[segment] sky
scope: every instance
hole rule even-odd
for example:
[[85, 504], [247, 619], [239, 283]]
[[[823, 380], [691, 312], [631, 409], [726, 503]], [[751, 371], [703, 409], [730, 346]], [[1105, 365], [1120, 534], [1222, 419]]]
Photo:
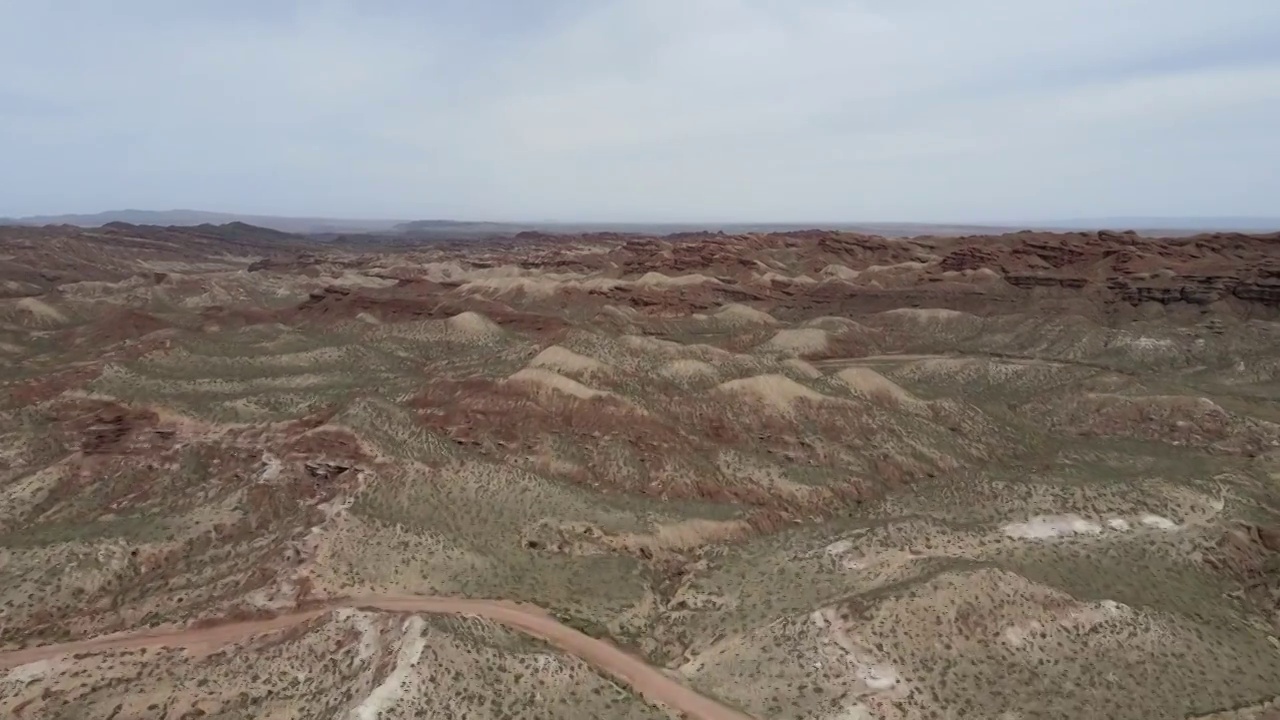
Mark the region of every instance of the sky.
[[414, 219], [723, 222], [996, 222], [1090, 217], [1280, 215], [1280, 6], [1275, 0], [198, 0], [0, 0], [0, 216], [176, 208], [279, 215]]

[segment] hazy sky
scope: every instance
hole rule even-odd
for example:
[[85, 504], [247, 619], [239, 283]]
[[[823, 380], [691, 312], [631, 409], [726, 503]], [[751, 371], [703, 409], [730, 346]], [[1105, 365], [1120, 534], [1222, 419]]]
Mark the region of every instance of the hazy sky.
[[1280, 215], [1280, 2], [1273, 0], [26, 0], [0, 0], [0, 215], [183, 208], [278, 214], [362, 217], [497, 219], [832, 221], [838, 220], [989, 221], [1115, 215]]

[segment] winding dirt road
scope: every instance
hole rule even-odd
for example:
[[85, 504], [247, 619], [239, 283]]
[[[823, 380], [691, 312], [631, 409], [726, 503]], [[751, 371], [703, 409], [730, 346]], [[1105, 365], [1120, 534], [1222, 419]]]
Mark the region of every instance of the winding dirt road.
[[755, 720], [750, 716], [697, 693], [661, 671], [605, 641], [593, 638], [563, 624], [537, 606], [498, 601], [409, 596], [376, 596], [345, 599], [322, 608], [278, 616], [273, 619], [237, 622], [206, 628], [169, 630], [145, 630], [109, 635], [81, 641], [35, 647], [0, 653], [0, 670], [63, 655], [126, 650], [154, 647], [180, 647], [195, 651], [205, 651], [247, 639], [260, 634], [286, 629], [322, 616], [338, 608], [357, 608], [399, 613], [455, 614], [482, 617], [543, 640], [563, 651], [578, 657], [605, 673], [630, 686], [649, 702], [666, 706], [699, 720]]

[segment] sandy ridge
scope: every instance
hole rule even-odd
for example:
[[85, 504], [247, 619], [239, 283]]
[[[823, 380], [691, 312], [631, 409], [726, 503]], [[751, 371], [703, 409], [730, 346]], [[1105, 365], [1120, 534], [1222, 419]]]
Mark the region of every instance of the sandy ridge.
[[313, 620], [339, 608], [355, 608], [400, 613], [460, 614], [485, 618], [545, 641], [559, 649], [575, 656], [631, 687], [649, 702], [667, 706], [699, 720], [752, 720], [751, 716], [730, 708], [689, 688], [653, 666], [605, 641], [590, 637], [561, 623], [541, 608], [531, 605], [491, 600], [475, 600], [421, 596], [372, 596], [337, 600], [324, 607], [279, 616], [271, 619], [234, 622], [206, 628], [139, 630], [66, 643], [47, 645], [0, 653], [0, 670], [63, 655], [160, 647], [179, 647], [194, 651], [206, 651], [258, 635], [288, 628]]

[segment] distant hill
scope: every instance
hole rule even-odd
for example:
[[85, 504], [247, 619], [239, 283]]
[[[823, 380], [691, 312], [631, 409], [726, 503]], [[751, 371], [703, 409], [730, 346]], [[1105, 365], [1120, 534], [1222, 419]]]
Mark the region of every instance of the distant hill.
[[421, 220], [396, 225], [394, 231], [413, 236], [439, 236], [466, 237], [509, 236], [520, 232], [531, 231], [552, 234], [572, 234], [598, 232], [607, 232], [654, 235], [690, 232], [760, 233], [794, 231], [818, 228], [896, 237], [923, 235], [956, 235], [997, 233], [1010, 231], [1010, 227], [976, 225], [955, 225], [912, 223], [844, 223], [822, 222], [798, 223], [657, 223], [599, 222], [498, 222], [438, 220]]
[[1162, 230], [1185, 232], [1272, 232], [1280, 230], [1280, 217], [1252, 216], [1184, 217], [1121, 216], [1115, 217], [1081, 218], [1046, 222], [1037, 225], [1049, 229], [1111, 229]]
[[100, 229], [127, 233], [141, 237], [163, 235], [174, 230], [187, 234], [191, 237], [208, 238], [219, 238], [226, 241], [280, 244], [296, 244], [305, 240], [297, 234], [236, 221], [220, 224], [204, 223], [197, 225], [175, 226], [142, 225], [116, 221], [102, 225]]
[[987, 224], [953, 224], [896, 222], [720, 223], [659, 223], [542, 221], [517, 222], [467, 221], [440, 219], [408, 221], [389, 219], [350, 219], [237, 214], [184, 209], [161, 211], [125, 209], [97, 213], [0, 218], [0, 225], [73, 225], [83, 227], [97, 227], [112, 223], [155, 226], [194, 226], [239, 223], [291, 233], [318, 234], [394, 233], [423, 238], [476, 238], [510, 236], [526, 230], [560, 235], [590, 232], [611, 232], [653, 235], [703, 231], [733, 233], [793, 231], [817, 228], [858, 232], [892, 237], [996, 234], [1024, 229], [1055, 230], [1133, 229], [1148, 235], [1181, 235], [1213, 231], [1268, 232], [1280, 230], [1280, 217], [1107, 217], [1021, 222], [998, 222]]
[[1231, 232], [1272, 232], [1280, 230], [1280, 218], [1253, 217], [1193, 218], [1115, 217], [1041, 222], [1017, 222], [982, 224], [957, 224], [886, 222], [854, 223], [828, 222], [794, 223], [633, 223], [537, 222], [520, 223], [426, 220], [397, 224], [393, 230], [412, 236], [432, 237], [439, 236], [464, 237], [507, 236], [524, 231], [534, 231], [552, 234], [571, 234], [593, 232], [610, 232], [652, 235], [702, 231], [731, 233], [780, 232], [814, 229], [839, 230], [891, 237], [909, 237], [925, 235], [950, 236], [1000, 234], [1022, 230], [1057, 231], [1100, 230], [1135, 230], [1147, 236], [1177, 236], [1216, 231]]
[[224, 225], [230, 223], [241, 223], [285, 232], [300, 233], [382, 232], [391, 231], [401, 220], [312, 218], [226, 213], [192, 210], [176, 210], [158, 211], [126, 209], [89, 214], [74, 214], [50, 216], [33, 216], [3, 220], [9, 224], [35, 225], [39, 226], [64, 224], [85, 227], [97, 227], [112, 223], [124, 223], [135, 225], [172, 226]]
[[1009, 227], [982, 225], [908, 223], [843, 223], [821, 222], [799, 223], [687, 223], [583, 222], [542, 221], [520, 222], [469, 221], [437, 219], [410, 221], [387, 219], [346, 219], [255, 215], [189, 210], [173, 210], [161, 211], [127, 209], [88, 214], [50, 215], [0, 219], [0, 224], [41, 226], [46, 225], [72, 225], [82, 227], [97, 227], [113, 223], [147, 226], [192, 226], [240, 223], [286, 232], [308, 234], [351, 233], [398, 233], [412, 236], [465, 238], [511, 236], [523, 231], [534, 231], [552, 234], [571, 234], [589, 232], [610, 232], [658, 235], [683, 232], [722, 231], [727, 233], [774, 232], [824, 228], [890, 236], [981, 234], [1008, 231]]

